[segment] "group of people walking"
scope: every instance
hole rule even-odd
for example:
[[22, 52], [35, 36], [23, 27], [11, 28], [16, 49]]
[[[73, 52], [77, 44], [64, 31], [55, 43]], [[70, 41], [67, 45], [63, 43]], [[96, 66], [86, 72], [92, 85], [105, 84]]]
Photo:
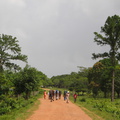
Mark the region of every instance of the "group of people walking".
[[52, 90], [48, 91], [48, 97], [51, 101], [51, 102], [55, 100], [56, 98], [56, 100], [61, 99], [61, 96], [62, 92], [58, 90]]
[[[47, 94], [46, 90], [45, 89], [44, 94], [44, 98], [45, 100], [48, 94], [48, 98], [51, 102], [55, 100], [56, 98], [56, 100], [61, 99], [62, 91], [58, 90], [49, 90]], [[69, 99], [70, 93], [69, 91], [64, 91], [63, 95], [64, 99], [65, 102], [66, 100], [66, 103], [69, 103]], [[74, 102], [76, 102], [77, 96], [76, 92], [73, 96], [74, 98]]]

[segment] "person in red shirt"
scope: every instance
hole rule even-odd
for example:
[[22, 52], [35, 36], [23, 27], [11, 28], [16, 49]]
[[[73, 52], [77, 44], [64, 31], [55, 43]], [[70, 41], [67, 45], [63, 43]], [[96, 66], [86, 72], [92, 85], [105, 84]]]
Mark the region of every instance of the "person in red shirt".
[[74, 103], [75, 103], [78, 95], [76, 93], [72, 96], [74, 97]]

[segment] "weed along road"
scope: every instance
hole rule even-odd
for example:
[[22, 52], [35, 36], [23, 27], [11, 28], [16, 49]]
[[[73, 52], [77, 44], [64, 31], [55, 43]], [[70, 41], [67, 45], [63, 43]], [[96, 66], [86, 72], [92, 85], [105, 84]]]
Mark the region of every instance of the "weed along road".
[[34, 112], [27, 120], [91, 120], [93, 119], [89, 117], [85, 112], [80, 109], [81, 108], [77, 106], [71, 102], [67, 103], [66, 104], [66, 100], [65, 102], [62, 96], [62, 98], [58, 100], [54, 100], [52, 103], [47, 97], [46, 99], [42, 98], [39, 99], [41, 104], [40, 104], [38, 109], [35, 111]]

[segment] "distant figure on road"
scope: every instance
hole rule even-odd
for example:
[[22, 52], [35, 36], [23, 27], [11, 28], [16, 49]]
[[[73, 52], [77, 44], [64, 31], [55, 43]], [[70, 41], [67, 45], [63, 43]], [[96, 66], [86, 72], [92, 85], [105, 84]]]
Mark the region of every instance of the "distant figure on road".
[[59, 98], [59, 90], [56, 90], [56, 100], [60, 99]]
[[69, 103], [69, 98], [70, 94], [69, 91], [67, 91], [66, 96], [66, 103]]
[[66, 95], [67, 91], [64, 91], [63, 98], [64, 96], [64, 102], [66, 99]]
[[46, 99], [47, 94], [45, 89], [44, 91], [44, 99]]
[[76, 93], [72, 96], [74, 97], [74, 103], [75, 103], [78, 95]]
[[59, 99], [61, 99], [61, 96], [62, 92], [60, 90], [59, 92]]
[[49, 98], [51, 102], [54, 101], [54, 90], [50, 90], [49, 93]]

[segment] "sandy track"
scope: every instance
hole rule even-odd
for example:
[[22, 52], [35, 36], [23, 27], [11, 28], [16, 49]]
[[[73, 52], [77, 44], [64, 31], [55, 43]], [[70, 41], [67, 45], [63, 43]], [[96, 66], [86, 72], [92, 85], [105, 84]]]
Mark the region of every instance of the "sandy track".
[[34, 114], [30, 116], [27, 120], [92, 120], [85, 112], [80, 109], [81, 108], [77, 106], [71, 102], [67, 103], [63, 100], [63, 96], [60, 100], [56, 100], [52, 102], [49, 101], [51, 100], [40, 98], [42, 99], [39, 99], [41, 103], [39, 106], [39, 107], [35, 112], [34, 110]]

